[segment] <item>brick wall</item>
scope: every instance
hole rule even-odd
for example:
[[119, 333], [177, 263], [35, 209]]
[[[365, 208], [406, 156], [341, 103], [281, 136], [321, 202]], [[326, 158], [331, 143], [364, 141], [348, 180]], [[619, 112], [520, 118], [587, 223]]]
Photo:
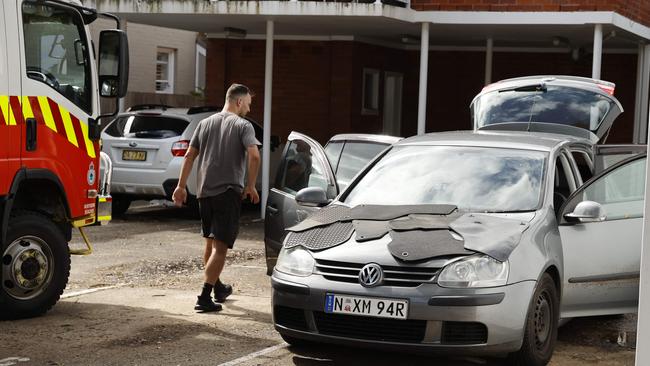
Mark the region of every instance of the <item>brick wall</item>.
[[[334, 134], [351, 132], [378, 133], [382, 131], [384, 93], [383, 76], [385, 72], [397, 72], [403, 74], [402, 136], [411, 136], [417, 132], [417, 121], [419, 70], [419, 51], [404, 51], [355, 42], [275, 41], [275, 49], [272, 112], [272, 133], [284, 140], [291, 130], [302, 132], [324, 143]], [[472, 99], [483, 87], [485, 54], [481, 52], [432, 51], [429, 56], [429, 69], [427, 103], [427, 132], [471, 129], [469, 106]], [[207, 99], [210, 104], [222, 105], [226, 87], [233, 82], [242, 82], [256, 92], [250, 116], [261, 123], [263, 119], [265, 41], [217, 40], [213, 39], [208, 41], [207, 70]], [[494, 56], [493, 80], [536, 74], [559, 74], [591, 76], [591, 58], [588, 54], [574, 62], [566, 53], [506, 53], [496, 52]], [[635, 54], [604, 54], [602, 62], [602, 79], [617, 83], [616, 95], [626, 111], [616, 122], [608, 141], [612, 143], [630, 142], [632, 138], [637, 58]], [[361, 114], [362, 84], [363, 67], [380, 70], [379, 99], [379, 113], [374, 115]]]
[[424, 11], [434, 11], [438, 10], [445, 11], [614, 11], [629, 18], [648, 26], [650, 26], [650, 2], [646, 0], [411, 0], [412, 9]]

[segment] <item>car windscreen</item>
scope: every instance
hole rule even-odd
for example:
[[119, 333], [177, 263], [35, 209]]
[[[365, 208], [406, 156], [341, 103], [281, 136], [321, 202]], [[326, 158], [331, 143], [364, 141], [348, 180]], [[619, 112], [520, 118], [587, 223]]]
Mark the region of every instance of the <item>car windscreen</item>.
[[474, 101], [471, 110], [474, 126], [479, 128], [493, 124], [515, 122], [528, 122], [551, 123], [565, 125], [582, 128], [594, 132], [600, 125], [612, 106], [613, 101], [600, 93], [576, 88], [553, 86], [546, 86], [542, 88], [528, 88], [524, 87], [504, 90], [499, 90], [484, 94]]
[[116, 137], [146, 138], [153, 139], [162, 139], [180, 136], [185, 130], [190, 123], [182, 119], [156, 115], [133, 115], [129, 116], [118, 117], [104, 130], [108, 135]]
[[351, 206], [363, 204], [393, 205], [449, 204], [458, 206], [462, 210], [478, 212], [507, 212], [528, 211], [537, 209], [540, 202], [544, 168], [547, 154], [539, 151], [481, 147], [451, 146], [398, 146], [393, 148], [376, 163], [355, 185], [346, 195], [343, 201]]

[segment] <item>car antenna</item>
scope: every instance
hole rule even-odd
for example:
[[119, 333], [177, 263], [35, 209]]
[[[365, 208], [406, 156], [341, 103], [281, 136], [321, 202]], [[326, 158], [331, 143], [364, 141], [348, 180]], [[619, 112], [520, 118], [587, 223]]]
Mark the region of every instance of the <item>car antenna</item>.
[[[535, 106], [536, 102], [539, 97], [539, 95], [535, 95], [533, 98], [533, 102], [530, 109], [529, 116], [529, 120], [527, 126], [526, 132], [530, 132], [530, 130], [532, 122], [533, 110]], [[545, 83], [542, 83], [536, 87], [535, 90], [536, 91], [546, 92], [547, 90]]]

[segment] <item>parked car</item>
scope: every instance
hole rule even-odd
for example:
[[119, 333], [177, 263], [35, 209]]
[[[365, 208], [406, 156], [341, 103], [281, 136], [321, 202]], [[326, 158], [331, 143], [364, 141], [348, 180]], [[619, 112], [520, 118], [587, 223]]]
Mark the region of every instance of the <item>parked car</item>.
[[[560, 318], [627, 313], [637, 310], [646, 155], [634, 153], [646, 147], [620, 145], [613, 149], [598, 149], [598, 142], [603, 140], [622, 108], [613, 95], [613, 84], [590, 79], [563, 77], [531, 77], [504, 81], [488, 87], [472, 101], [475, 131], [436, 133], [404, 139], [388, 148], [360, 172], [336, 198], [337, 186], [310, 185], [295, 194], [295, 200], [308, 207], [322, 207], [300, 223], [288, 229], [272, 275], [272, 302], [274, 327], [289, 344], [298, 345], [315, 342], [390, 349], [505, 356], [511, 365], [546, 365], [552, 356]], [[331, 171], [325, 151], [303, 137], [324, 171]], [[282, 215], [296, 215], [286, 210]]]
[[[267, 266], [267, 275], [271, 274], [285, 235], [285, 229], [298, 223], [318, 208], [299, 206], [295, 200], [295, 195], [301, 188], [318, 186], [326, 190], [329, 197], [333, 198], [344, 189], [359, 171], [382, 151], [395, 142], [400, 141], [401, 137], [373, 134], [339, 134], [332, 137], [323, 148], [314, 140], [297, 132], [291, 132], [284, 150], [267, 202], [265, 224], [265, 250]], [[300, 167], [305, 164], [309, 165], [307, 170]]]
[[[221, 108], [208, 106], [188, 108], [174, 108], [163, 105], [139, 105], [131, 108], [125, 113], [119, 114], [102, 132], [103, 149], [113, 160], [113, 171], [111, 188], [113, 196], [113, 215], [120, 215], [126, 212], [133, 200], [170, 199], [177, 184], [181, 166], [191, 138], [199, 122], [205, 118], [221, 110]], [[188, 206], [198, 206], [195, 196], [196, 188], [196, 164], [188, 180]], [[246, 118], [253, 125], [257, 140], [262, 141], [263, 129], [256, 121]], [[271, 150], [275, 150], [279, 143], [277, 136], [273, 136]]]

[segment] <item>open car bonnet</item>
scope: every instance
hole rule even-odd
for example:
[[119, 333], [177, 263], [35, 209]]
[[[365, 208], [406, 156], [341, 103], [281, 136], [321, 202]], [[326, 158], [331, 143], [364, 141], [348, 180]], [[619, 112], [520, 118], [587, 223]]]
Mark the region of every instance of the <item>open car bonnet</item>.
[[417, 261], [452, 255], [467, 255], [476, 252], [481, 252], [501, 261], [505, 261], [520, 242], [522, 235], [529, 225], [525, 220], [500, 217], [487, 214], [467, 213], [459, 213], [455, 206], [447, 205], [382, 206], [372, 205], [361, 205], [351, 208], [340, 205], [332, 205], [315, 212], [299, 224], [287, 229], [288, 233], [284, 243], [285, 248], [302, 246], [313, 251], [325, 250], [345, 243], [354, 235], [357, 242], [361, 243], [366, 241], [379, 239], [389, 234], [391, 239], [388, 248], [392, 256], [406, 262]]

